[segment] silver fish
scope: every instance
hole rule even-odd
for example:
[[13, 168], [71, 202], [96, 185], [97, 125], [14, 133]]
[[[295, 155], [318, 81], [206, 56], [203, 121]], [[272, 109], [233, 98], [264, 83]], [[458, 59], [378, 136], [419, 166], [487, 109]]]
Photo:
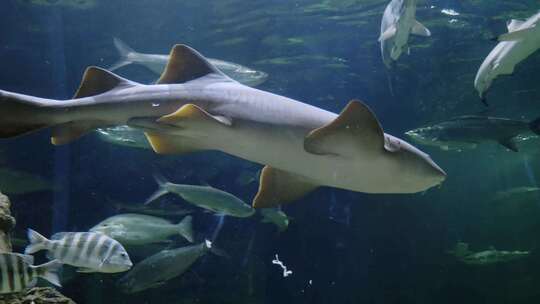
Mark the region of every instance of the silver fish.
[[260, 209], [260, 213], [263, 217], [262, 221], [260, 222], [267, 223], [271, 223], [275, 225], [278, 229], [280, 233], [281, 232], [285, 231], [288, 227], [290, 219], [289, 218], [284, 212], [277, 208], [262, 208], [264, 209]]
[[180, 235], [190, 242], [193, 242], [192, 220], [192, 216], [186, 216], [181, 222], [176, 225], [165, 219], [148, 215], [136, 214], [120, 214], [108, 218], [91, 228], [89, 232], [95, 232], [102, 233], [116, 240], [125, 246], [132, 245], [141, 245], [162, 242], [174, 235]]
[[[169, 55], [150, 54], [140, 53], [134, 50], [118, 38], [114, 38], [114, 43], [120, 55], [121, 59], [110, 67], [109, 70], [113, 71], [119, 68], [133, 63], [142, 65], [158, 75], [162, 74], [169, 60]], [[268, 74], [264, 72], [255, 70], [235, 63], [217, 59], [208, 58], [207, 60], [218, 69], [231, 78], [245, 85], [254, 87], [259, 85], [266, 81]]]
[[148, 204], [160, 197], [169, 193], [173, 193], [179, 196], [186, 201], [197, 206], [216, 213], [237, 217], [248, 217], [254, 214], [255, 210], [249, 205], [245, 203], [240, 199], [229, 193], [210, 186], [202, 186], [179, 184], [175, 184], [168, 181], [161, 175], [155, 174], [154, 176], [159, 186], [158, 190], [147, 199], [145, 204]]
[[448, 252], [453, 255], [460, 261], [466, 264], [480, 266], [496, 264], [509, 262], [527, 257], [530, 255], [530, 251], [515, 251], [497, 250], [493, 247], [491, 247], [487, 250], [476, 252], [470, 251], [468, 243], [458, 242], [453, 250]]
[[100, 139], [107, 142], [118, 145], [133, 148], [148, 149], [152, 149], [146, 138], [141, 130], [124, 125], [112, 127], [96, 129], [96, 131]]
[[254, 162], [266, 165], [261, 172], [259, 190], [253, 201], [254, 208], [272, 207], [297, 200], [320, 186], [327, 186], [367, 193], [417, 193], [441, 184], [447, 175], [428, 155], [403, 140], [384, 133], [380, 123], [368, 106], [359, 101], [352, 100], [339, 115], [292, 99], [242, 85], [226, 76], [209, 63], [200, 53], [185, 45], [175, 45], [171, 51], [169, 65], [156, 85], [138, 84], [96, 67], [88, 68], [79, 89], [73, 99], [61, 101], [41, 98], [0, 90], [0, 138], [13, 137], [52, 126], [52, 143], [56, 145], [66, 144], [97, 128], [124, 124], [143, 129], [155, 152], [162, 154], [178, 154], [204, 150], [216, 150]]
[[164, 285], [166, 281], [181, 275], [187, 270], [202, 256], [210, 251], [218, 255], [224, 255], [213, 248], [211, 242], [207, 240], [205, 242], [195, 245], [169, 250], [164, 250], [154, 255], [147, 258], [134, 266], [133, 269], [126, 274], [118, 281], [118, 285], [123, 292], [128, 293], [136, 293], [151, 288], [155, 288]]
[[0, 253], [0, 294], [5, 294], [9, 293], [20, 292], [26, 289], [31, 288], [36, 284], [38, 278], [42, 278], [57, 286], [61, 287], [60, 281], [57, 273], [62, 265], [59, 261], [54, 260], [44, 264], [36, 266], [33, 265], [33, 258], [32, 256], [13, 253]]
[[79, 272], [94, 272], [113, 273], [127, 271], [133, 265], [127, 253], [120, 243], [113, 239], [101, 233], [85, 232], [64, 232], [55, 234], [49, 240], [34, 230], [28, 228], [28, 238], [30, 243], [25, 250], [25, 254], [31, 254], [43, 250], [47, 250], [49, 258], [58, 260], [61, 263], [77, 267]]

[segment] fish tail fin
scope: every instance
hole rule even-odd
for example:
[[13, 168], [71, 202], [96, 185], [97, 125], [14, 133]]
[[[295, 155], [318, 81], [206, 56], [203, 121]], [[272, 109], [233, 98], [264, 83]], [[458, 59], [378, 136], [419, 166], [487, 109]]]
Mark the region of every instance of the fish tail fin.
[[192, 216], [186, 216], [181, 222], [177, 224], [178, 231], [180, 235], [190, 242], [193, 243], [193, 235], [192, 220]]
[[35, 231], [31, 229], [28, 229], [27, 234], [30, 243], [25, 249], [25, 254], [32, 254], [39, 251], [46, 249], [49, 241], [47, 238]]
[[35, 267], [38, 276], [59, 287], [62, 287], [60, 281], [58, 273], [62, 267], [62, 263], [57, 260], [54, 260], [47, 263], [40, 265], [36, 266], [32, 266], [30, 267]]
[[535, 119], [529, 123], [529, 127], [535, 134], [540, 135], [540, 117]]
[[120, 58], [120, 59], [108, 68], [108, 70], [113, 71], [117, 69], [130, 64], [133, 62], [130, 58], [130, 54], [133, 54], [138, 53], [121, 40], [115, 37], [114, 36], [113, 41], [115, 46], [119, 54]]
[[230, 256], [223, 250], [215, 247], [211, 241], [209, 240], [205, 240], [204, 244], [205, 248], [215, 255], [226, 258], [230, 258]]
[[29, 133], [51, 126], [51, 124], [44, 121], [41, 117], [43, 113], [43, 108], [47, 105], [49, 100], [52, 104], [54, 101], [16, 93], [0, 90], [0, 138], [10, 138], [15, 137]]
[[165, 195], [169, 193], [169, 190], [166, 188], [169, 183], [164, 176], [158, 173], [154, 173], [154, 178], [158, 185], [158, 189], [146, 200], [144, 204], [147, 205], [149, 204], [160, 197]]

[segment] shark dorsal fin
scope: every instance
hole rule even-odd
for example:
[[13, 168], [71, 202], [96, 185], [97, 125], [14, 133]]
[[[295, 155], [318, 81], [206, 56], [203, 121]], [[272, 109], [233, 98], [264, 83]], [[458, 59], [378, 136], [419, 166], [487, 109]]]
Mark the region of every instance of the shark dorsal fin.
[[73, 98], [82, 98], [96, 95], [104, 93], [120, 86], [125, 86], [136, 85], [137, 83], [130, 81], [104, 69], [95, 66], [91, 66], [86, 69], [79, 87]]
[[512, 20], [507, 21], [507, 26], [508, 32], [512, 32], [517, 30], [522, 24], [523, 26], [524, 21], [515, 19], [510, 19]]
[[214, 74], [226, 77], [226, 76], [205, 59], [206, 58], [196, 51], [187, 45], [177, 44], [172, 48], [166, 68], [157, 82], [157, 84], [167, 84], [182, 83], [202, 77], [210, 74]]
[[359, 149], [366, 150], [376, 150], [380, 151], [384, 148], [385, 140], [384, 133], [377, 119], [371, 110], [363, 103], [353, 99], [334, 120], [328, 124], [312, 131], [307, 135], [304, 141], [304, 147], [307, 152], [320, 155], [350, 156]]

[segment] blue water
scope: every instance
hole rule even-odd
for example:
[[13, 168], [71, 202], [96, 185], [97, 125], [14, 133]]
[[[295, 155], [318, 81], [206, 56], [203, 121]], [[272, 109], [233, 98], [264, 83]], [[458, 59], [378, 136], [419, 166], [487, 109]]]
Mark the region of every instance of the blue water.
[[[418, 4], [417, 17], [433, 34], [431, 38], [412, 37], [410, 55], [403, 54], [394, 70], [388, 71], [382, 63], [377, 38], [386, 1], [336, 0], [316, 1], [166, 0], [116, 1], [94, 0], [95, 6], [86, 9], [63, 4], [68, 0], [41, 5], [23, 0], [10, 0], [2, 4], [0, 47], [0, 89], [55, 99], [69, 99], [77, 88], [85, 68], [91, 65], [107, 67], [119, 59], [112, 40], [117, 36], [139, 52], [166, 54], [175, 43], [186, 43], [209, 57], [231, 61], [267, 72], [270, 78], [258, 88], [296, 99], [337, 113], [352, 99], [359, 99], [371, 106], [387, 133], [402, 137], [404, 132], [420, 125], [465, 114], [491, 115], [519, 119], [532, 119], [540, 116], [538, 81], [540, 54], [534, 54], [510, 76], [498, 78], [489, 94], [489, 109], [481, 104], [473, 86], [474, 74], [495, 43], [489, 39], [507, 31], [505, 21], [512, 18], [527, 18], [539, 9], [538, 1], [426, 1]], [[522, 186], [536, 187], [539, 174], [540, 156], [535, 144], [516, 154], [494, 144], [467, 152], [455, 153], [421, 146], [449, 175], [441, 187], [410, 195], [370, 195], [324, 187], [283, 208], [292, 219], [288, 230], [277, 234], [275, 226], [260, 223], [260, 218], [241, 219], [197, 212], [194, 221], [198, 240], [210, 238], [231, 257], [227, 258], [206, 255], [185, 274], [161, 287], [136, 294], [122, 294], [114, 284], [121, 275], [81, 274], [66, 282], [60, 291], [80, 303], [509, 303], [534, 303], [540, 301], [540, 259], [538, 255], [540, 224], [540, 201], [496, 204], [490, 202], [496, 192]], [[157, 170], [177, 183], [196, 184], [206, 183], [251, 202], [258, 188], [258, 181], [244, 186], [234, 182], [240, 171], [261, 167], [215, 151], [182, 156], [159, 156], [148, 150], [132, 149], [103, 142], [92, 134], [64, 147], [49, 145], [50, 133], [45, 131], [0, 143], [3, 166], [45, 177], [55, 186], [55, 190], [12, 195], [12, 211], [17, 219], [16, 236], [24, 239], [26, 227], [48, 235], [60, 231], [84, 231], [116, 212], [110, 200], [139, 205], [157, 188], [151, 174]], [[467, 242], [476, 252], [493, 247], [503, 250], [530, 250], [532, 255], [522, 260], [478, 267], [464, 264], [447, 252], [459, 241]], [[131, 65], [117, 71], [122, 76], [142, 83], [151, 83], [158, 77], [141, 66]], [[271, 263], [276, 253], [294, 274], [284, 278], [280, 267]], [[297, 58], [288, 64], [268, 63], [275, 58]], [[451, 17], [440, 12], [447, 7], [461, 13]], [[178, 197], [169, 196], [164, 199], [184, 204]]]

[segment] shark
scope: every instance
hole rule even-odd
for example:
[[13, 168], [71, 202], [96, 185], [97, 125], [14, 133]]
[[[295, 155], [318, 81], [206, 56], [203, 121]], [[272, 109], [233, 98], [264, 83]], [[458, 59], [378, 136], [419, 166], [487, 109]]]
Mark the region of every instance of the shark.
[[540, 11], [524, 21], [513, 19], [507, 22], [508, 33], [500, 35], [497, 39], [500, 42], [495, 46], [482, 63], [477, 73], [474, 81], [474, 85], [483, 103], [487, 105], [485, 96], [493, 81], [500, 75], [510, 75], [514, 73], [515, 66], [524, 60], [540, 48]]
[[386, 67], [390, 68], [393, 62], [398, 60], [398, 59], [405, 49], [409, 53], [408, 39], [410, 34], [427, 37], [431, 36], [430, 30], [416, 20], [416, 0], [392, 0], [386, 7], [382, 19], [379, 40], [381, 48], [381, 53], [383, 61]]
[[159, 154], [180, 154], [208, 150], [216, 150], [264, 165], [260, 175], [259, 188], [252, 204], [254, 208], [272, 207], [297, 200], [320, 186], [326, 186], [366, 193], [413, 193], [420, 192], [442, 183], [446, 176], [445, 172], [426, 154], [405, 141], [384, 132], [376, 116], [364, 102], [353, 100], [338, 114], [283, 96], [243, 85], [229, 78], [215, 67], [201, 54], [187, 45], [178, 44], [172, 48], [169, 62], [157, 83], [150, 85], [139, 84], [97, 67], [88, 67], [73, 98], [66, 100], [53, 100], [4, 91], [0, 91], [0, 138], [16, 137], [44, 128], [51, 128], [51, 142], [55, 145], [68, 144], [96, 128], [124, 125], [142, 129], [154, 151]]
[[[113, 40], [115, 46], [120, 56], [118, 61], [108, 68], [108, 70], [113, 71], [129, 64], [138, 64], [143, 66], [158, 75], [162, 74], [169, 60], [169, 56], [162, 54], [150, 54], [137, 52], [121, 40], [115, 37]], [[239, 82], [249, 86], [257, 86], [265, 82], [268, 78], [268, 74], [262, 71], [256, 70], [236, 63], [218, 59], [210, 58], [206, 58], [209, 62], [225, 74]]]

